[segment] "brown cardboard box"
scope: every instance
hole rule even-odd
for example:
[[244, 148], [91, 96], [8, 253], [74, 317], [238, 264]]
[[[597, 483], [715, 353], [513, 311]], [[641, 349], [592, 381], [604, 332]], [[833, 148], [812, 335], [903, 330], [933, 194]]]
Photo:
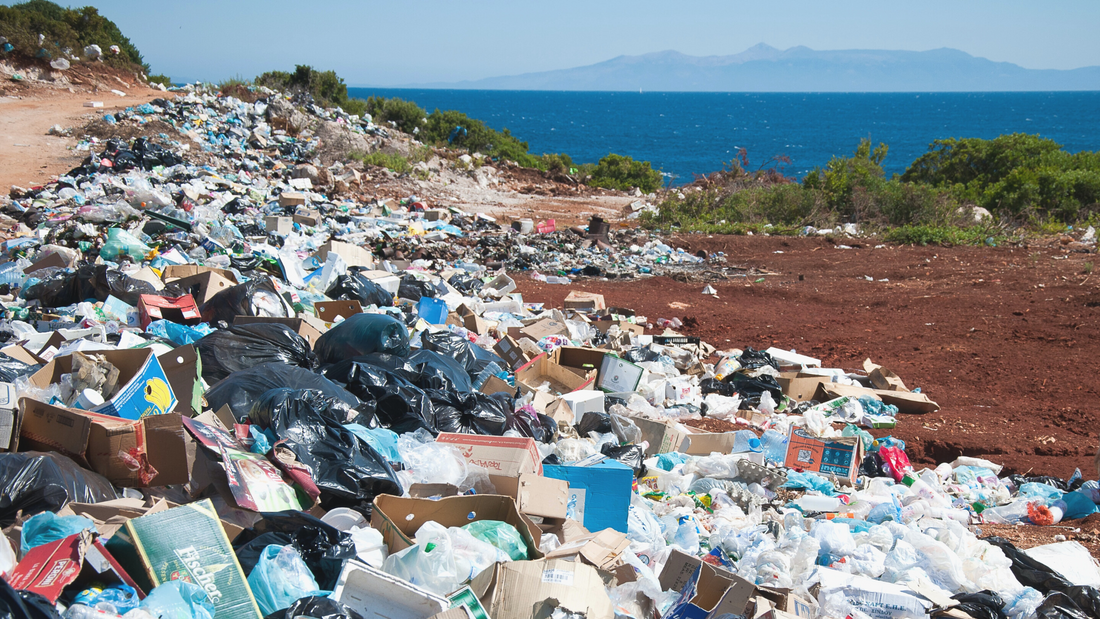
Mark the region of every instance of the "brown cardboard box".
[[597, 371], [593, 370], [582, 376], [573, 370], [567, 369], [553, 361], [544, 353], [523, 366], [515, 370], [516, 383], [523, 394], [537, 390], [542, 383], [549, 382], [551, 391], [561, 394], [583, 389], [592, 389], [596, 381]]
[[563, 308], [570, 309], [585, 310], [593, 312], [606, 309], [606, 306], [603, 295], [599, 294], [575, 290], [572, 290], [564, 300]]
[[821, 383], [831, 383], [831, 377], [795, 372], [782, 372], [777, 380], [785, 395], [797, 401], [808, 401], [813, 400]]
[[470, 586], [493, 619], [533, 619], [550, 617], [555, 608], [563, 608], [590, 619], [614, 619], [614, 610], [597, 569], [583, 563], [558, 559], [538, 561], [520, 561], [496, 564], [473, 579]]
[[284, 208], [300, 206], [306, 204], [306, 197], [304, 193], [292, 191], [283, 191], [279, 197], [279, 205]]
[[576, 372], [580, 375], [584, 375], [593, 370], [597, 370], [597, 375], [607, 351], [593, 348], [569, 346], [563, 346], [554, 350], [552, 357], [554, 361], [563, 366]]
[[322, 219], [320, 213], [316, 210], [310, 209], [298, 208], [293, 217], [293, 222], [306, 226], [320, 226]]
[[169, 283], [178, 280], [209, 272], [215, 273], [238, 284], [236, 276], [232, 271], [211, 267], [187, 264], [188, 265], [174, 265], [166, 266], [162, 272], [162, 279], [165, 283]]
[[487, 322], [475, 313], [463, 303], [457, 308], [455, 313], [459, 316], [461, 323], [458, 325], [480, 335], [487, 334], [490, 329]]
[[789, 436], [785, 466], [819, 473], [827, 477], [834, 477], [850, 486], [854, 485], [863, 457], [863, 445], [860, 437], [840, 437], [823, 439], [812, 436], [804, 428], [792, 427]]
[[733, 573], [709, 564], [704, 563], [698, 558], [674, 549], [666, 561], [659, 575], [659, 580], [663, 590], [681, 591], [688, 585], [696, 571], [700, 571], [698, 580], [695, 587], [695, 595], [686, 602], [699, 610], [684, 616], [700, 616], [715, 617], [728, 613], [740, 616], [746, 616], [751, 609], [753, 598], [756, 592], [756, 586], [751, 582]]
[[496, 376], [490, 376], [483, 384], [479, 390], [482, 393], [490, 395], [500, 392], [506, 392], [511, 394], [515, 394], [515, 388], [511, 386], [508, 382], [503, 380]]
[[329, 323], [333, 322], [339, 317], [347, 318], [356, 314], [362, 313], [362, 306], [360, 302], [356, 300], [349, 301], [340, 301], [318, 302], [314, 304], [317, 317], [324, 322]]
[[201, 371], [199, 355], [192, 344], [186, 344], [157, 357], [171, 388], [177, 399], [176, 412], [189, 417], [199, 415], [202, 411], [202, 399], [204, 392], [201, 381]]
[[206, 272], [179, 279], [173, 282], [193, 297], [197, 304], [201, 305], [205, 303], [216, 294], [236, 285], [235, 279], [227, 278], [213, 271]]
[[[96, 407], [96, 411], [131, 420], [150, 415], [164, 414], [173, 411], [178, 400], [158, 359], [149, 348], [94, 351], [95, 356], [101, 356], [119, 370], [118, 391], [102, 405]], [[30, 377], [29, 382], [36, 387], [43, 389], [61, 381], [61, 375], [72, 372], [73, 356], [81, 353], [77, 352], [72, 355], [57, 356]]]
[[869, 377], [873, 386], [877, 389], [907, 392], [909, 391], [900, 377], [892, 371], [876, 364], [868, 358], [864, 361], [863, 366]]
[[518, 368], [530, 362], [531, 358], [520, 346], [516, 340], [510, 335], [505, 335], [494, 347], [494, 351], [498, 353], [505, 361], [509, 363], [512, 369]]
[[[188, 443], [179, 413], [155, 415], [136, 421], [87, 412], [56, 407], [27, 398], [20, 398], [20, 405], [23, 416], [21, 443], [24, 448], [59, 452], [70, 457], [80, 464], [102, 475], [116, 485], [127, 487], [141, 487], [185, 484], [189, 482]], [[137, 464], [137, 471], [130, 465]]]
[[529, 519], [521, 514], [512, 498], [501, 495], [452, 496], [437, 500], [406, 498], [383, 494], [375, 498], [371, 521], [371, 526], [381, 532], [391, 554], [412, 546], [415, 533], [426, 521], [434, 521], [446, 527], [461, 527], [475, 520], [499, 520], [514, 526], [528, 545], [528, 557], [537, 559], [543, 556], [538, 547], [542, 531]]
[[280, 236], [285, 236], [289, 234], [293, 231], [293, 218], [285, 216], [269, 216], [264, 218], [266, 231]]
[[307, 321], [307, 319], [299, 318], [263, 317], [235, 316], [233, 324], [238, 325], [261, 323], [274, 323], [286, 325], [309, 342], [311, 348], [314, 346], [317, 340], [321, 335], [321, 331], [316, 328]]
[[374, 266], [374, 257], [371, 251], [352, 244], [333, 240], [330, 240], [320, 247], [314, 256], [322, 263], [326, 261], [329, 252], [334, 252], [342, 258], [349, 267], [364, 267], [372, 270]]
[[549, 335], [562, 335], [569, 336], [568, 327], [563, 323], [547, 318], [524, 327], [520, 330], [521, 336], [529, 338], [536, 342]]

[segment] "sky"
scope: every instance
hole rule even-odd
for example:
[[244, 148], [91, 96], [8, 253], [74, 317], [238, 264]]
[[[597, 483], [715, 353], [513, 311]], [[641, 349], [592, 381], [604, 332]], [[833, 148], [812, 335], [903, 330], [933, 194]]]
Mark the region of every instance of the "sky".
[[171, 2], [140, 0], [88, 0], [130, 37], [154, 72], [166, 74], [176, 82], [196, 81], [217, 82], [234, 77], [251, 78], [269, 69], [292, 70], [298, 63], [336, 72], [351, 86], [397, 86], [468, 80], [582, 66], [618, 57], [673, 49], [689, 55], [729, 55], [763, 42], [780, 49], [801, 45], [817, 50], [860, 49], [926, 50], [949, 47], [992, 60], [1011, 62], [1030, 69], [1069, 69], [1100, 64], [1100, 39], [1094, 32], [1100, 21], [1100, 3], [1095, 0], [922, 0], [918, 3], [887, 0], [651, 1], [532, 2], [523, 0], [412, 0], [385, 2], [342, 0], [202, 0]]

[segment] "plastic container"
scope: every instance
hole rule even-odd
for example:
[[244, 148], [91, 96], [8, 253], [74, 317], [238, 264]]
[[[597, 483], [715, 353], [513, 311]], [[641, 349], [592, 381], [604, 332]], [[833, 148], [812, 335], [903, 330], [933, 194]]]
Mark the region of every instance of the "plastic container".
[[736, 433], [732, 453], [740, 453], [749, 452], [760, 453], [763, 451], [762, 444], [760, 440], [752, 430], [741, 430]]
[[337, 507], [327, 512], [320, 520], [342, 531], [346, 531], [354, 527], [362, 527], [367, 525], [367, 521], [362, 514], [349, 508]]
[[766, 461], [777, 464], [781, 464], [785, 461], [788, 445], [788, 436], [770, 429], [765, 431], [760, 440]]

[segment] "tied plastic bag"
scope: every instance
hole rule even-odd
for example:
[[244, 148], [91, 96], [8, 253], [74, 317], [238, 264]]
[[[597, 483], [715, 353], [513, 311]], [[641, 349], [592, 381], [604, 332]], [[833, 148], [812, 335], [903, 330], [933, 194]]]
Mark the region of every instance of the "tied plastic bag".
[[50, 512], [43, 512], [32, 517], [24, 523], [21, 533], [21, 555], [25, 555], [29, 550], [38, 546], [62, 539], [86, 529], [95, 530], [95, 523], [88, 518], [74, 515], [70, 516], [59, 516]]
[[208, 390], [204, 396], [211, 409], [216, 411], [225, 405], [229, 406], [235, 419], [240, 421], [248, 418], [252, 405], [265, 393], [276, 388], [306, 389], [318, 391], [328, 398], [338, 400], [351, 409], [361, 406], [360, 400], [354, 395], [325, 377], [305, 369], [280, 363], [268, 363], [234, 373]]
[[492, 520], [479, 520], [464, 526], [463, 529], [471, 533], [474, 537], [490, 544], [506, 553], [512, 560], [519, 561], [526, 560], [528, 556], [526, 543], [515, 527], [505, 522]]
[[248, 576], [249, 585], [261, 610], [265, 616], [288, 607], [299, 599], [308, 596], [326, 595], [331, 592], [319, 590], [317, 583], [298, 552], [291, 546], [271, 545], [264, 549], [259, 562]]
[[374, 305], [380, 307], [393, 306], [393, 295], [361, 273], [359, 268], [351, 267], [346, 274], [338, 276], [325, 294], [333, 300], [358, 300], [363, 306]]
[[385, 314], [362, 314], [354, 315], [335, 326], [320, 337], [315, 344], [314, 349], [321, 363], [327, 364], [336, 363], [350, 358], [378, 352], [388, 353], [401, 357], [409, 355], [409, 336], [405, 325], [395, 318]]
[[447, 595], [459, 587], [463, 582], [460, 577], [451, 540], [445, 527], [433, 521], [428, 521], [423, 524], [415, 535], [416, 544], [389, 556], [385, 561], [383, 571], [439, 595]]
[[199, 586], [183, 580], [172, 580], [158, 586], [142, 601], [138, 608], [159, 619], [214, 619], [215, 609], [206, 592]]
[[238, 371], [267, 363], [280, 363], [312, 370], [317, 366], [316, 357], [305, 339], [288, 326], [274, 323], [257, 323], [232, 326], [228, 329], [215, 331], [198, 341], [196, 348], [201, 358], [202, 376], [209, 384], [213, 384]]

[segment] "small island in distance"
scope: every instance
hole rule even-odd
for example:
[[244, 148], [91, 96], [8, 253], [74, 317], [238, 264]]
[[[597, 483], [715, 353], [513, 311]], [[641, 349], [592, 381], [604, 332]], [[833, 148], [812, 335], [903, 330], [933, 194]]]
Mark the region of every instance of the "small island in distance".
[[738, 54], [723, 56], [691, 56], [675, 51], [664, 51], [635, 56], [621, 56], [588, 66], [451, 83], [407, 84], [402, 87], [495, 90], [726, 92], [963, 92], [996, 91], [1081, 91], [1100, 90], [1100, 65], [1069, 70], [1027, 69], [1008, 62], [996, 62], [954, 49], [944, 48], [926, 51], [858, 50], [817, 51], [801, 46], [780, 50], [762, 43]]

